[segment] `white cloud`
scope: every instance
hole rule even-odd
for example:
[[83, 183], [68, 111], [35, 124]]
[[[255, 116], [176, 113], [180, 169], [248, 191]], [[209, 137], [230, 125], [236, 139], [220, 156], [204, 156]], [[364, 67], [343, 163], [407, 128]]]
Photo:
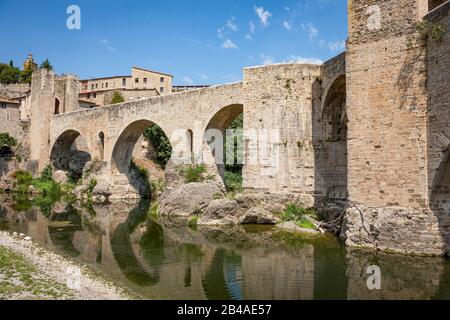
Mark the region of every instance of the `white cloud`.
[[199, 77], [203, 80], [208, 80], [209, 78], [207, 75], [203, 74], [199, 74]]
[[321, 64], [324, 62], [323, 61], [317, 58], [313, 57], [309, 58], [305, 58], [300, 56], [291, 55], [289, 56], [285, 59], [280, 62], [279, 62], [275, 60], [270, 56], [261, 53], [260, 57], [263, 65], [266, 65], [280, 63], [290, 63], [311, 64]]
[[255, 11], [261, 22], [264, 26], [267, 26], [269, 22], [269, 19], [272, 15], [272, 13], [271, 13], [263, 8], [264, 7], [258, 7], [254, 6]]
[[252, 35], [255, 31], [256, 27], [253, 21], [250, 21], [249, 24], [250, 32]]
[[222, 47], [226, 49], [233, 49], [237, 50], [239, 49], [238, 47], [232, 40], [228, 39], [226, 40], [222, 43]]
[[250, 34], [246, 34], [245, 39], [250, 41], [253, 40], [252, 36]]
[[287, 63], [292, 63], [311, 64], [323, 64], [323, 61], [320, 59], [314, 57], [306, 58], [299, 56], [292, 55], [288, 57], [287, 58], [287, 59], [282, 62]]
[[224, 30], [225, 32], [224, 28], [221, 28], [217, 30], [218, 37], [222, 39], [224, 36]]
[[109, 40], [105, 39], [100, 39], [102, 40], [98, 40], [99, 45], [104, 48], [108, 50], [109, 51], [113, 52], [117, 50], [115, 48], [111, 46], [111, 42]]
[[267, 55], [263, 54], [261, 54], [260, 57], [262, 59], [262, 63], [265, 65], [272, 64], [274, 64], [274, 62], [273, 58]]
[[284, 28], [290, 31], [291, 29], [292, 31], [292, 24], [289, 22], [285, 20], [284, 20], [283, 24]]
[[318, 37], [319, 33], [319, 30], [311, 23], [307, 24], [301, 24], [301, 27], [308, 32], [308, 37], [309, 35], [310, 40], [312, 40]]
[[230, 30], [236, 32], [238, 31], [238, 27], [235, 20], [235, 17], [231, 17], [227, 22], [226, 27]]
[[332, 51], [334, 52], [344, 50], [345, 48], [345, 41], [338, 41], [340, 40], [333, 42], [329, 42], [328, 44], [328, 48]]
[[187, 84], [189, 85], [193, 85], [194, 83], [194, 81], [190, 78], [186, 76], [182, 78], [182, 81]]

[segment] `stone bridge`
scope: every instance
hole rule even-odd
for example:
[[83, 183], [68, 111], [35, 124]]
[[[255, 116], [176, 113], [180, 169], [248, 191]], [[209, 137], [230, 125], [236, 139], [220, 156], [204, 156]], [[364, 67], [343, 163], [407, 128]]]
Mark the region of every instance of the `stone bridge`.
[[[336, 90], [334, 83], [339, 83], [338, 89], [343, 91], [340, 96], [345, 97], [345, 56], [341, 55], [322, 66], [306, 64], [285, 64], [244, 69], [244, 82], [229, 84], [164, 96], [151, 98], [88, 110], [70, 112], [50, 117], [49, 144], [40, 166], [48, 164], [48, 158], [57, 169], [67, 169], [69, 152], [75, 141], [81, 136], [85, 142], [84, 151], [90, 155], [89, 159], [97, 159], [105, 163], [112, 176], [128, 175], [134, 148], [145, 129], [153, 125], [160, 126], [171, 142], [176, 157], [190, 160], [194, 158], [196, 163], [204, 163], [221, 172], [220, 156], [206, 143], [217, 138], [205, 135], [210, 128], [222, 135], [238, 115], [244, 113], [244, 188], [276, 192], [286, 191], [313, 194], [320, 188], [315, 182], [317, 157], [314, 153], [313, 140], [323, 140], [322, 133], [329, 129], [316, 127], [322, 116], [329, 117], [326, 110], [335, 111], [324, 105], [323, 101], [336, 106], [342, 113], [345, 108], [345, 100], [321, 98]], [[325, 153], [329, 151], [333, 154], [324, 171], [344, 172], [339, 167], [346, 163], [342, 148], [336, 144], [334, 150], [322, 150], [322, 157], [329, 158]], [[316, 181], [332, 186], [332, 191], [339, 197], [346, 197], [345, 177], [337, 173], [332, 184], [326, 173]], [[66, 105], [65, 110], [76, 110], [77, 108]], [[325, 195], [331, 190], [322, 190]], [[334, 161], [338, 156], [342, 160]]]

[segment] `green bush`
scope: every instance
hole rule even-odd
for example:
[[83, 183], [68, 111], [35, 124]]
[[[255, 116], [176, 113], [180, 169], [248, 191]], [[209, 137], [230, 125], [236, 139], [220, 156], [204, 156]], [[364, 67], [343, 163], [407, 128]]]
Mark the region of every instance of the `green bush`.
[[52, 180], [53, 180], [53, 170], [51, 166], [46, 166], [48, 167], [45, 167], [40, 176], [40, 179], [45, 181]]
[[204, 175], [207, 171], [205, 165], [201, 164], [203, 165], [192, 165], [184, 168], [180, 170], [180, 174], [184, 177], [185, 183], [191, 183], [202, 182], [205, 180]]
[[314, 216], [315, 214], [315, 210], [313, 209], [307, 209], [300, 207], [293, 203], [287, 205], [286, 209], [281, 213], [281, 218], [286, 221], [295, 221], [300, 220], [306, 216]]
[[125, 102], [125, 99], [121, 93], [116, 91], [116, 93], [115, 91], [111, 100], [111, 104], [117, 104]]
[[0, 147], [7, 147], [12, 148], [18, 145], [18, 144], [17, 140], [8, 133], [0, 133]]
[[155, 125], [144, 131], [144, 136], [151, 144], [156, 152], [156, 157], [155, 161], [164, 169], [171, 157], [172, 153], [172, 147], [169, 140], [162, 129], [158, 126]]
[[15, 173], [14, 178], [15, 176], [15, 191], [19, 193], [26, 193], [28, 192], [28, 188], [32, 185], [33, 181], [33, 177], [30, 172], [20, 170]]
[[224, 182], [227, 189], [227, 191], [236, 192], [241, 192], [243, 189], [242, 185], [243, 183], [243, 179], [242, 174], [228, 171], [225, 171], [224, 178]]

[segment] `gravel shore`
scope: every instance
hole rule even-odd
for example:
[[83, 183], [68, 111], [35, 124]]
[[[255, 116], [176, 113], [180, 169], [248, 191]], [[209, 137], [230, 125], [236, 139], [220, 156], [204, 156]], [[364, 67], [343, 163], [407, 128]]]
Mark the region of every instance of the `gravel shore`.
[[[125, 292], [99, 276], [95, 275], [93, 271], [86, 267], [78, 265], [61, 256], [35, 245], [30, 238], [24, 235], [10, 234], [6, 232], [0, 232], [0, 247], [6, 248], [17, 254], [17, 257], [23, 257], [24, 261], [29, 262], [34, 269], [31, 284], [37, 281], [58, 284], [58, 295], [42, 295], [38, 293], [28, 292], [25, 293], [10, 291], [15, 293], [6, 297], [6, 299], [63, 299], [86, 300], [125, 300], [129, 298]], [[10, 267], [2, 271], [0, 268], [0, 280], [4, 281], [8, 281], [13, 284], [22, 282], [19, 280], [24, 277], [21, 273], [20, 269], [16, 268], [17, 261], [12, 261]], [[13, 274], [11, 269], [16, 269]], [[48, 288], [50, 293], [53, 288]], [[54, 284], [49, 286], [56, 287]], [[3, 264], [8, 261], [2, 261]], [[7, 277], [9, 273], [9, 280]]]

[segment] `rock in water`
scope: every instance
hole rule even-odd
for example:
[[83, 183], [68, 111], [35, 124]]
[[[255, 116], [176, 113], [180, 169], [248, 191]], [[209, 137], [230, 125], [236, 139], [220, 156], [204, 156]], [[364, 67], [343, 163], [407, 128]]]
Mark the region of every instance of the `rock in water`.
[[168, 193], [162, 195], [160, 206], [160, 212], [162, 215], [179, 216], [189, 216], [200, 213], [202, 211], [218, 196], [223, 196], [223, 191], [219, 183], [213, 182], [206, 182], [204, 183], [192, 183], [184, 185]]

